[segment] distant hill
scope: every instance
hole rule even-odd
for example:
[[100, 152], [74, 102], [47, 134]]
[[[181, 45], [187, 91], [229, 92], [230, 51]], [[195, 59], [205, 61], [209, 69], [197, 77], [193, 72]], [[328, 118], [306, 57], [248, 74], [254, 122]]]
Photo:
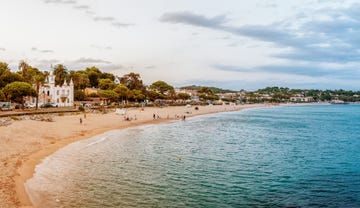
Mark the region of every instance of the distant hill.
[[[207, 87], [209, 88], [215, 93], [234, 93], [238, 91], [236, 91], [227, 89], [223, 89], [215, 87]], [[186, 86], [179, 88], [182, 89], [194, 90], [199, 91], [201, 88], [206, 87], [208, 86], [202, 86], [192, 85], [190, 86]]]

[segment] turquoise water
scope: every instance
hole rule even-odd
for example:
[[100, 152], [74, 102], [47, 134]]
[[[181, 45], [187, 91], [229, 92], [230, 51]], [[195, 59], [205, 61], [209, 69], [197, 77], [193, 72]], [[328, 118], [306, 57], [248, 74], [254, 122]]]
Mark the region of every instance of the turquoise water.
[[317, 106], [279, 107], [246, 110], [238, 112], [215, 114], [192, 118], [182, 121], [158, 125], [153, 125], [109, 132], [91, 139], [72, 144], [46, 159], [42, 165], [38, 166], [34, 178], [27, 182], [27, 188], [35, 205], [41, 203], [43, 207], [360, 207], [360, 105], [322, 105]]

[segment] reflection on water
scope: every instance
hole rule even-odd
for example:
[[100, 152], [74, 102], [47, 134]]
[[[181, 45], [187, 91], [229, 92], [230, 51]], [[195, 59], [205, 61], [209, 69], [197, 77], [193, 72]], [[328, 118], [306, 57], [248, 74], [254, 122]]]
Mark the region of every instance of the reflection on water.
[[109, 132], [85, 141], [75, 143], [59, 151], [47, 159], [37, 168], [35, 177], [27, 182], [28, 191], [35, 204], [40, 207], [289, 207], [360, 207], [360, 112], [360, 106], [353, 105], [345, 106], [329, 106], [284, 107], [256, 109], [239, 112], [209, 115], [167, 124], [153, 125]]

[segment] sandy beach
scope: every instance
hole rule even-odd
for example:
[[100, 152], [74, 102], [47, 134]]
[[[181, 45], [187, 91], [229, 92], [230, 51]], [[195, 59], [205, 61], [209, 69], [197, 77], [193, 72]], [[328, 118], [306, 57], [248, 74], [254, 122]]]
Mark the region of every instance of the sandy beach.
[[[194, 110], [195, 105], [187, 109], [183, 106], [175, 107], [153, 108], [146, 108], [142, 110], [138, 108], [130, 109], [126, 109], [126, 117], [132, 120], [126, 121], [123, 115], [119, 115], [114, 112], [110, 112], [105, 114], [99, 113], [95, 113], [60, 115], [52, 115], [53, 122], [39, 121], [24, 119], [13, 121], [9, 126], [0, 126], [0, 162], [1, 166], [0, 179], [0, 208], [17, 207], [32, 207], [23, 185], [25, 181], [33, 176], [35, 166], [40, 163], [46, 157], [50, 155], [59, 149], [73, 142], [93, 136], [111, 130], [125, 128], [133, 126], [171, 121], [178, 119], [183, 115], [190, 117], [198, 115], [230, 111], [235, 111], [247, 108], [262, 107], [266, 105], [260, 104], [255, 104], [251, 105], [225, 106], [199, 106], [199, 110]], [[156, 119], [152, 118], [155, 113]], [[80, 124], [80, 117], [82, 121]]]

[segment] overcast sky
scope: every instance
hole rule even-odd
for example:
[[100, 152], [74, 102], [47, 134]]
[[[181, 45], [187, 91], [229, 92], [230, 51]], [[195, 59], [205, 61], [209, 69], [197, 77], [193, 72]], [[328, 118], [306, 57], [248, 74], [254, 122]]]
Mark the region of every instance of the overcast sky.
[[215, 86], [232, 89], [246, 89], [250, 90], [273, 85], [295, 88], [306, 88], [331, 89], [338, 88], [360, 90], [360, 2], [348, 0], [275, 0], [271, 1], [261, 0], [0, 0], [0, 61], [7, 62], [13, 70], [17, 70], [17, 65], [21, 59], [42, 70], [50, 70], [50, 65], [63, 64], [70, 70], [77, 70], [96, 65], [103, 71], [111, 72], [119, 76], [129, 72], [140, 73], [146, 84], [159, 80], [164, 80], [173, 85], [180, 86], [191, 84]]

